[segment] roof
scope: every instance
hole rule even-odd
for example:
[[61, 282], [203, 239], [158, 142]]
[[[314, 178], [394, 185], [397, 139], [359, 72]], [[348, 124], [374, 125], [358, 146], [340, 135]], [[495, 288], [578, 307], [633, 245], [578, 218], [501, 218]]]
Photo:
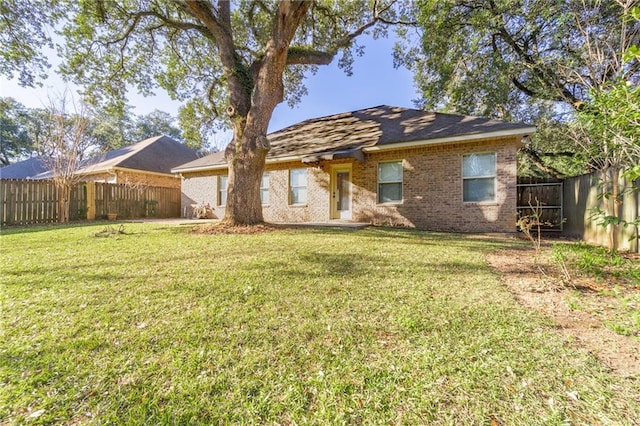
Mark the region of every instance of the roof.
[[34, 177], [39, 174], [47, 171], [49, 169], [41, 157], [31, 157], [31, 158], [0, 168], [0, 179], [25, 179]]
[[[271, 148], [267, 156], [267, 162], [284, 161], [288, 159], [298, 159], [307, 162], [350, 156], [357, 159], [357, 153], [379, 150], [443, 143], [463, 142], [476, 139], [505, 136], [526, 135], [535, 131], [535, 127], [521, 123], [514, 123], [479, 117], [440, 113], [382, 105], [370, 108], [307, 120], [267, 135]], [[223, 156], [217, 153], [174, 168], [174, 172], [194, 171], [226, 167]]]
[[226, 162], [224, 158], [224, 151], [220, 151], [205, 156], [198, 159], [185, 164], [180, 165], [172, 170], [174, 173], [178, 173], [179, 170], [190, 169], [203, 169], [208, 168], [211, 166], [226, 166]]
[[76, 173], [87, 174], [100, 172], [116, 168], [124, 168], [152, 172], [170, 174], [172, 168], [184, 163], [195, 160], [198, 156], [195, 151], [167, 136], [162, 135], [144, 140], [135, 144], [123, 147], [89, 159], [84, 167], [80, 168]]

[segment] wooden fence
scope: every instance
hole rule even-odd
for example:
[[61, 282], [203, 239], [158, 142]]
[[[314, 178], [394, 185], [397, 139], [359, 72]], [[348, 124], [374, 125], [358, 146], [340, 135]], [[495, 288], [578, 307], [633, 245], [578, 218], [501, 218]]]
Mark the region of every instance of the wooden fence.
[[532, 208], [539, 208], [541, 212], [540, 220], [547, 224], [541, 228], [546, 231], [562, 231], [564, 219], [563, 206], [563, 182], [555, 180], [530, 178], [519, 178], [517, 186], [517, 212], [519, 217], [532, 214]]
[[[565, 235], [575, 238], [579, 238], [588, 242], [605, 246], [609, 246], [609, 236], [605, 227], [598, 224], [598, 219], [593, 215], [596, 208], [605, 209], [605, 204], [612, 201], [602, 196], [601, 184], [602, 180], [601, 175], [597, 173], [593, 173], [565, 179], [563, 195], [564, 201], [564, 213], [566, 217]], [[624, 179], [620, 179], [619, 184], [623, 196], [620, 208], [621, 218], [628, 222], [634, 221], [640, 213], [640, 192], [631, 190], [633, 183]], [[639, 252], [638, 226], [618, 226], [618, 233], [619, 249]], [[636, 182], [635, 186], [640, 186], [640, 182]]]
[[[70, 215], [70, 220], [84, 220], [105, 219], [111, 216], [121, 219], [132, 219], [146, 217], [168, 218], [180, 216], [180, 201], [181, 193], [179, 188], [142, 187], [94, 182], [82, 182], [72, 188]], [[54, 223], [58, 222], [58, 190], [51, 180], [26, 180], [0, 179], [0, 226]]]

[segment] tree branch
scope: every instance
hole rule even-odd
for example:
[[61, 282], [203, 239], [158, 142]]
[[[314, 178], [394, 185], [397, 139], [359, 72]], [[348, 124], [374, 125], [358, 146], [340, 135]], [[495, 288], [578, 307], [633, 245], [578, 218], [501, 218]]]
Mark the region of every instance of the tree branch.
[[544, 172], [558, 179], [561, 179], [565, 177], [564, 174], [559, 171], [552, 166], [545, 163], [541, 158], [531, 147], [525, 146], [519, 150], [526, 155], [531, 161], [534, 165]]
[[251, 95], [254, 85], [250, 71], [236, 50], [230, 25], [230, 2], [222, 0], [218, 3], [217, 16], [208, 3], [195, 0], [185, 0], [179, 5], [188, 13], [204, 25], [214, 37], [222, 65], [226, 76], [229, 89], [231, 109], [234, 115], [244, 116], [248, 113], [251, 103]]
[[303, 48], [294, 46], [289, 49], [287, 59], [287, 65], [329, 65], [335, 56], [335, 53]]

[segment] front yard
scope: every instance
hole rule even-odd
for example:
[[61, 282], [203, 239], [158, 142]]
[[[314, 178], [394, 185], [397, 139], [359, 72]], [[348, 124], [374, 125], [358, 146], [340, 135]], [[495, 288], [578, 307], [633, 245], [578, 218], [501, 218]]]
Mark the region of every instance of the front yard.
[[485, 255], [507, 249], [526, 249], [526, 243], [512, 240], [375, 228], [360, 230], [318, 229], [287, 229], [253, 235], [207, 235], [192, 233], [191, 227], [127, 224], [123, 234], [96, 236], [105, 225], [3, 230], [0, 240], [2, 343], [0, 347], [0, 423], [249, 424], [635, 424], [640, 418], [640, 394], [637, 379], [611, 374], [599, 360], [556, 331], [553, 320], [520, 305], [486, 262]]

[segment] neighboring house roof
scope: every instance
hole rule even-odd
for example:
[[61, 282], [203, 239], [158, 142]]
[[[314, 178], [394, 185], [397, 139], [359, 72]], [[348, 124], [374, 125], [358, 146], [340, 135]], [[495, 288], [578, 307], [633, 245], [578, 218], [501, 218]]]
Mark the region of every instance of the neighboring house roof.
[[195, 160], [198, 156], [195, 151], [165, 135], [147, 139], [132, 145], [120, 148], [89, 159], [77, 172], [81, 174], [90, 174], [102, 172], [117, 168], [131, 169], [157, 173], [172, 174], [171, 169], [183, 163]]
[[0, 179], [25, 179], [32, 178], [48, 170], [48, 168], [41, 157], [31, 157], [31, 158], [0, 168]]
[[[365, 152], [442, 143], [461, 142], [484, 138], [518, 135], [524, 136], [535, 131], [535, 127], [521, 123], [513, 123], [485, 118], [432, 112], [383, 105], [376, 107], [307, 120], [267, 135], [271, 148], [267, 156], [267, 163], [298, 159], [306, 163], [347, 157], [361, 159]], [[217, 153], [174, 168], [173, 172], [183, 172], [222, 168], [226, 167], [223, 154]]]

